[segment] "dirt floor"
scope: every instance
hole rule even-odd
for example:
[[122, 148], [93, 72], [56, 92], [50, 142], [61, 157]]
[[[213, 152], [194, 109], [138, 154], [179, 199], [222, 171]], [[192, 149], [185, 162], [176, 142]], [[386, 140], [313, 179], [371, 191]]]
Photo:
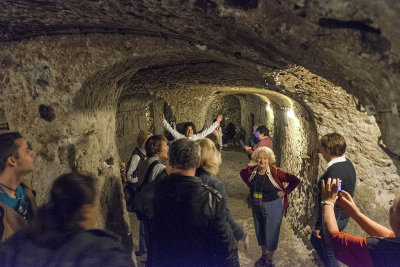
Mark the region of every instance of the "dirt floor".
[[[248, 234], [250, 239], [250, 248], [245, 252], [243, 245], [239, 243], [239, 258], [241, 266], [254, 266], [255, 261], [261, 256], [261, 251], [256, 239], [252, 214], [245, 201], [248, 193], [247, 187], [241, 179], [239, 175], [240, 170], [247, 165], [249, 161], [246, 154], [238, 149], [231, 148], [227, 148], [222, 151], [222, 164], [219, 177], [226, 185], [228, 196], [228, 205], [234, 218], [242, 225]], [[298, 266], [306, 267], [311, 266], [317, 266], [312, 253], [304, 244], [300, 239], [296, 237], [284, 218], [282, 221], [279, 244], [274, 256], [274, 262], [276, 267], [285, 266], [293, 267]], [[132, 231], [134, 237], [135, 249], [137, 249], [138, 237], [138, 223], [135, 215], [130, 215]], [[138, 266], [145, 266], [142, 262], [143, 258], [138, 258]]]

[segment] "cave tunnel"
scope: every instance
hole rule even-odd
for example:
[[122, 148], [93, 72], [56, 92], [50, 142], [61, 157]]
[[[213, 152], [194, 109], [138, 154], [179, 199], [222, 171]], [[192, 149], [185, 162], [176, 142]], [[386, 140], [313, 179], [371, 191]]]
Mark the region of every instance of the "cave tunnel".
[[[163, 8], [150, 7], [155, 1], [148, 0], [124, 4], [120, 1], [67, 1], [63, 4], [29, 2], [17, 4], [10, 0], [0, 2], [0, 28], [0, 132], [19, 131], [32, 142], [37, 153], [35, 171], [24, 179], [37, 191], [37, 203], [42, 204], [48, 200], [48, 193], [54, 178], [70, 170], [90, 173], [98, 179], [101, 192], [101, 216], [96, 225], [118, 233], [122, 237], [124, 245], [130, 249], [137, 245], [137, 220], [126, 208], [119, 174], [118, 157], [127, 162], [136, 142], [136, 134], [143, 129], [158, 134], [165, 134], [159, 114], [164, 113], [168, 121], [175, 120], [178, 125], [189, 121], [194, 123], [198, 131], [210, 125], [218, 114], [222, 114], [243, 131], [236, 141], [247, 142], [254, 124], [265, 124], [270, 130], [278, 166], [300, 177], [302, 183], [292, 194], [289, 212], [283, 223], [281, 247], [292, 247], [288, 252], [278, 249], [279, 258], [287, 258], [289, 254], [303, 255], [295, 260], [278, 262], [276, 266], [319, 266], [308, 240], [316, 218], [316, 182], [325, 169], [325, 163], [318, 153], [319, 137], [337, 131], [345, 137], [347, 144], [346, 156], [352, 161], [357, 172], [355, 200], [366, 215], [387, 226], [388, 202], [399, 187], [400, 121], [398, 106], [400, 102], [400, 52], [398, 24], [394, 10], [400, 11], [387, 0], [383, 3], [350, 1], [345, 5], [338, 0], [326, 6], [298, 1], [184, 1], [179, 5], [165, 2]], [[252, 266], [259, 255], [251, 216], [244, 202], [247, 191], [237, 172], [249, 162], [238, 142], [231, 142], [222, 152], [221, 179], [227, 184], [230, 209], [252, 237], [250, 251], [239, 250], [241, 266]], [[362, 235], [362, 229], [352, 220], [347, 227], [347, 232]], [[86, 17], [77, 10], [91, 10], [92, 18]]]

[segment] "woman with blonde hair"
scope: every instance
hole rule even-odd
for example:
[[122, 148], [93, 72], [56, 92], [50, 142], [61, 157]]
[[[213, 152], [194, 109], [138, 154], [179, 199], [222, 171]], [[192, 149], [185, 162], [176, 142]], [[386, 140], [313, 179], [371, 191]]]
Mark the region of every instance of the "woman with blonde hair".
[[[288, 207], [288, 195], [296, 188], [300, 181], [295, 175], [286, 172], [280, 168], [272, 165], [275, 161], [275, 156], [272, 150], [267, 147], [261, 147], [256, 149], [252, 155], [252, 162], [256, 163], [241, 170], [240, 174], [244, 182], [249, 186], [250, 192], [249, 198], [251, 202], [252, 211], [256, 234], [258, 242], [262, 250], [262, 256], [255, 264], [255, 266], [274, 266], [272, 259], [274, 251], [277, 249], [279, 237], [280, 227], [282, 220], [283, 214], [286, 214]], [[290, 183], [286, 188], [282, 183]]]
[[234, 220], [228, 207], [227, 206], [226, 201], [227, 197], [226, 188], [223, 182], [219, 180], [216, 176], [218, 174], [220, 166], [222, 161], [220, 152], [216, 148], [214, 142], [207, 138], [198, 141], [201, 148], [200, 165], [196, 172], [196, 176], [201, 178], [202, 182], [207, 185], [217, 190], [222, 196], [224, 203], [227, 217], [228, 221], [231, 226], [234, 236], [237, 241], [243, 241], [244, 243], [245, 249], [247, 249], [249, 244], [249, 240], [248, 236], [244, 231], [242, 227]]
[[222, 161], [220, 152], [216, 149], [215, 145], [210, 139], [206, 138], [198, 141], [199, 144], [201, 148], [201, 160], [200, 164], [203, 169], [208, 172], [214, 175], [218, 175], [220, 166]]

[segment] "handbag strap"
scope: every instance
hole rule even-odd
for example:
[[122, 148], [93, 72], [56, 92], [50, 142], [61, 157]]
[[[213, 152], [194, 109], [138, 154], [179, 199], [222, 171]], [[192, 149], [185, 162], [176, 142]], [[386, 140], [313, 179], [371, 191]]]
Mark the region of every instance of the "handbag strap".
[[161, 162], [158, 160], [156, 160], [152, 162], [148, 168], [145, 175], [143, 182], [139, 185], [138, 190], [139, 191], [141, 190], [142, 186], [143, 186], [148, 183], [149, 177], [150, 179], [150, 174], [151, 174], [155, 166]]

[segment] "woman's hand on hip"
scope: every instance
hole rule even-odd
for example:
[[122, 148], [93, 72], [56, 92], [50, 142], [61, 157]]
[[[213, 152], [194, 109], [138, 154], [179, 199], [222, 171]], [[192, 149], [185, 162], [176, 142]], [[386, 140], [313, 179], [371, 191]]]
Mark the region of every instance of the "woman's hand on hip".
[[284, 191], [280, 190], [282, 191], [278, 191], [277, 194], [280, 198], [283, 198], [285, 195]]

